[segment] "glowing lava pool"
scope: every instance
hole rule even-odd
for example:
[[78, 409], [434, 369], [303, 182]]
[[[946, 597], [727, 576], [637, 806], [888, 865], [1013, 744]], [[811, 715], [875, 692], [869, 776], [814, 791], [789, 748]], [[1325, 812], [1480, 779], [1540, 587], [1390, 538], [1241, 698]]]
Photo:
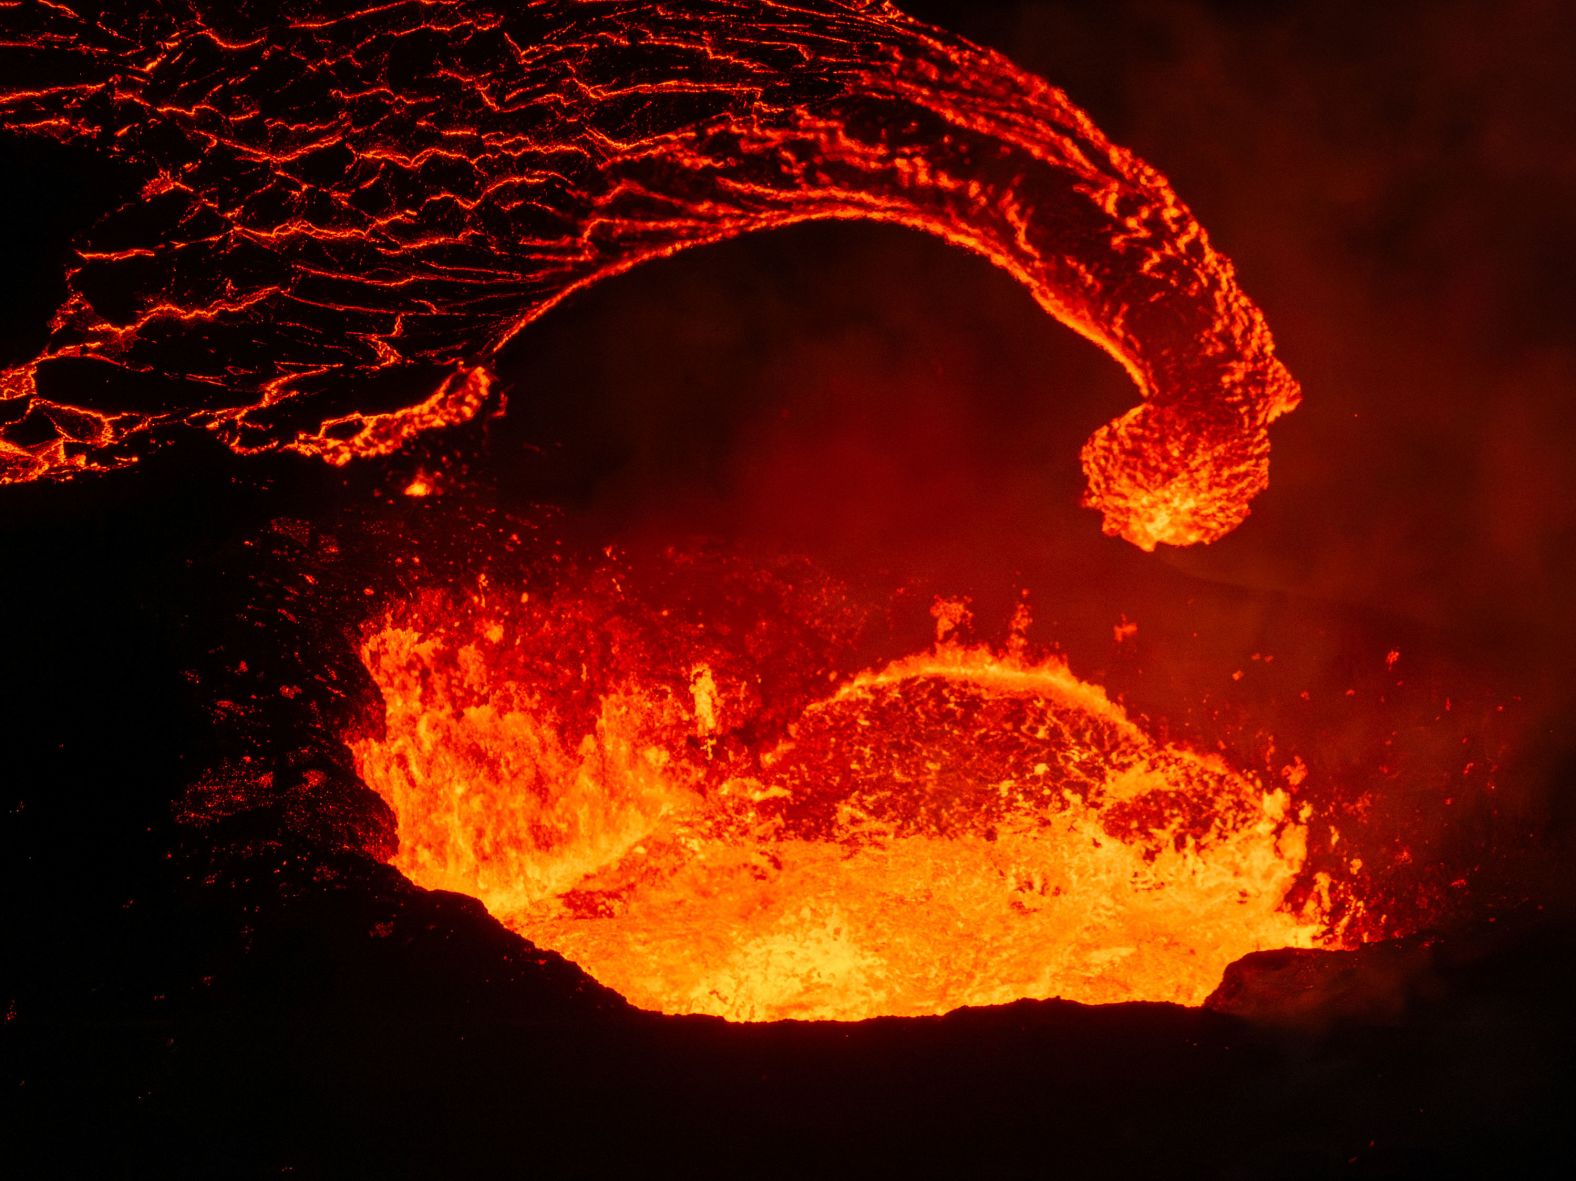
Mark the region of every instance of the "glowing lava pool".
[[774, 687], [751, 652], [751, 636], [734, 633], [706, 641], [653, 611], [644, 642], [620, 645], [616, 629], [584, 646], [586, 603], [494, 594], [464, 604], [432, 598], [371, 629], [360, 652], [385, 701], [383, 731], [351, 741], [358, 771], [398, 818], [397, 867], [419, 885], [470, 894], [517, 933], [564, 956], [641, 1008], [754, 1021], [924, 1015], [1027, 998], [1202, 1003], [1229, 963], [1256, 949], [1317, 946], [1331, 940], [1317, 900], [1293, 914], [1285, 901], [1306, 859], [1309, 806], [1292, 801], [1293, 782], [1268, 788], [1217, 759], [1153, 741], [1102, 690], [1016, 642], [1000, 652], [956, 639], [957, 605], [938, 603], [935, 648], [858, 673], [825, 672], [807, 649], [793, 690]]

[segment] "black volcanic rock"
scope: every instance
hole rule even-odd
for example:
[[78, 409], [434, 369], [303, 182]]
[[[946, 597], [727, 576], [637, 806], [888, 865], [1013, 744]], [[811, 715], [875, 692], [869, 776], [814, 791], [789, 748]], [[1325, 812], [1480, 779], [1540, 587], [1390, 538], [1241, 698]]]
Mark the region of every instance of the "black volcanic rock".
[[1435, 966], [1434, 938], [1423, 937], [1368, 944], [1353, 950], [1283, 949], [1251, 953], [1228, 966], [1219, 987], [1205, 1002], [1207, 1009], [1274, 1028], [1316, 1035], [1346, 1024], [1395, 1024], [1405, 1019], [1419, 1001], [1438, 996], [1444, 987]]

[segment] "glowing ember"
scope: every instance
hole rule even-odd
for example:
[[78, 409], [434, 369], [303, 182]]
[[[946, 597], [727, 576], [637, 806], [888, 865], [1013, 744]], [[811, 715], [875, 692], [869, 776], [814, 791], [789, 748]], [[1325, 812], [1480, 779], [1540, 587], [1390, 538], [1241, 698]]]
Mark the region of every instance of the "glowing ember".
[[473, 418], [489, 397], [489, 369], [498, 350], [572, 291], [684, 248], [814, 219], [873, 219], [918, 229], [980, 254], [1017, 278], [1048, 313], [1109, 351], [1130, 373], [1145, 402], [1096, 432], [1082, 451], [1090, 505], [1103, 513], [1106, 530], [1144, 547], [1214, 540], [1240, 523], [1268, 477], [1268, 424], [1299, 400], [1257, 308], [1239, 291], [1232, 268], [1158, 173], [1106, 139], [1064, 94], [998, 56], [867, 0], [711, 0], [680, 4], [398, 0], [358, 8], [301, 0], [261, 7], [202, 0], [24, 4], [0, 0], [0, 127], [90, 146], [119, 158], [143, 183], [139, 196], [83, 234], [43, 350], [0, 375], [0, 483], [127, 464], [175, 425], [203, 428], [239, 453], [284, 447], [337, 462], [391, 451], [417, 432]]
[[564, 594], [548, 602], [479, 598], [459, 608], [435, 598], [372, 631], [361, 652], [386, 702], [386, 729], [351, 743], [360, 774], [394, 808], [400, 831], [396, 866], [421, 885], [473, 894], [510, 928], [572, 960], [640, 1007], [755, 1021], [929, 1014], [1023, 998], [1201, 1003], [1230, 962], [1257, 948], [1310, 947], [1322, 939], [1320, 916], [1282, 908], [1305, 857], [1307, 812], [1214, 759], [1150, 741], [1098, 687], [1080, 681], [1061, 662], [963, 645], [952, 636], [956, 613], [941, 609], [935, 649], [829, 684], [824, 668], [797, 668], [793, 693], [774, 683], [764, 661], [742, 659], [749, 636], [713, 646], [666, 612], [649, 612], [645, 642], [583, 646], [606, 602]]

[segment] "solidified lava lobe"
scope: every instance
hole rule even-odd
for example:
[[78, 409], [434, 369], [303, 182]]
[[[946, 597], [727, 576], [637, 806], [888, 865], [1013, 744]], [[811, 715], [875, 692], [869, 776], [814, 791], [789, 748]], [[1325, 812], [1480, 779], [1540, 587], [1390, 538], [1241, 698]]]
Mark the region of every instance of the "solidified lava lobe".
[[1025, 998], [1202, 1003], [1230, 963], [1254, 949], [1317, 946], [1326, 940], [1326, 915], [1290, 912], [1285, 900], [1306, 858], [1307, 808], [1210, 758], [1152, 741], [1107, 696], [1056, 661], [939, 640], [934, 649], [851, 675], [827, 674], [805, 647], [784, 691], [781, 653], [753, 660], [749, 635], [716, 647], [650, 604], [626, 599], [620, 613], [642, 617], [650, 643], [595, 643], [590, 616], [605, 617], [607, 603], [567, 591], [549, 601], [421, 599], [371, 629], [360, 652], [384, 700], [383, 727], [351, 743], [358, 771], [395, 811], [400, 839], [394, 864], [417, 884], [472, 894], [512, 930], [565, 956], [641, 1008], [752, 1021], [922, 1015]]
[[980, 254], [1016, 277], [1049, 314], [1104, 348], [1127, 369], [1144, 401], [1096, 432], [1083, 449], [1088, 504], [1103, 513], [1105, 530], [1143, 547], [1213, 541], [1239, 524], [1268, 478], [1268, 424], [1299, 401], [1259, 311], [1163, 176], [1105, 137], [1064, 94], [994, 54], [866, 0], [699, 0], [685, 4], [402, 0], [365, 6], [298, 0], [260, 6], [197, 0], [0, 3], [0, 129], [76, 143], [121, 159], [143, 186], [136, 200], [107, 214], [81, 237], [43, 350], [0, 374], [0, 483], [129, 464], [177, 426], [201, 428], [241, 454], [283, 447], [338, 463], [393, 451], [418, 432], [472, 418], [487, 403], [497, 351], [571, 292], [684, 248], [814, 219], [873, 219], [918, 229]]

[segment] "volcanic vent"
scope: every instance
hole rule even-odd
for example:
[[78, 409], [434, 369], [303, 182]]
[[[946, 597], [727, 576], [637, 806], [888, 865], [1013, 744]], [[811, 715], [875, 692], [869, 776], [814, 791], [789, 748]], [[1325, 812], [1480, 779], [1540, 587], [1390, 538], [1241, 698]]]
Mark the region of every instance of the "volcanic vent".
[[1313, 946], [1325, 937], [1325, 915], [1290, 913], [1285, 897], [1304, 864], [1309, 808], [1213, 759], [1150, 740], [1101, 689], [1076, 678], [1059, 659], [1031, 657], [1019, 632], [1004, 652], [960, 641], [961, 604], [938, 602], [935, 647], [852, 675], [837, 671], [837, 634], [800, 644], [820, 626], [815, 601], [768, 572], [716, 569], [668, 556], [659, 584], [685, 586], [687, 606], [653, 602], [650, 575], [613, 564], [550, 595], [426, 596], [371, 629], [361, 651], [386, 704], [386, 728], [352, 744], [359, 773], [394, 809], [400, 834], [396, 866], [421, 885], [473, 894], [513, 930], [567, 957], [641, 1007], [757, 1021], [929, 1014], [1026, 998], [1202, 1003], [1228, 963], [1255, 949]]
[[[983, 256], [1024, 286], [1043, 310], [1111, 354], [1134, 381], [1142, 402], [1096, 430], [1081, 450], [1086, 494], [1107, 532], [1143, 549], [1212, 542], [1238, 526], [1268, 481], [1268, 426], [1300, 399], [1259, 312], [1164, 177], [1104, 137], [1067, 97], [1003, 59], [881, 6], [852, 1], [494, 6], [473, 0], [357, 7], [293, 0], [265, 20], [215, 4], [29, 7], [1, 51], [28, 67], [0, 85], [7, 126], [106, 148], [141, 178], [139, 200], [111, 213], [87, 235], [42, 349], [0, 373], [0, 481], [30, 481], [131, 464], [181, 427], [202, 429], [238, 454], [284, 449], [342, 464], [400, 451], [418, 435], [494, 408], [501, 351], [570, 293], [686, 248], [807, 221], [869, 219], [917, 229]], [[1107, 695], [1019, 637], [997, 651], [959, 639], [959, 606], [940, 603], [935, 646], [851, 664], [838, 626], [820, 630], [821, 648], [782, 649], [824, 606], [791, 593], [725, 632], [726, 594], [698, 594], [685, 609], [571, 580], [547, 589], [411, 595], [361, 636], [361, 657], [383, 697], [383, 727], [353, 738], [356, 767], [400, 821], [398, 865], [419, 883], [472, 892], [515, 929], [566, 954], [641, 1006], [753, 1019], [921, 1014], [1024, 997], [1202, 1001], [1226, 964], [1252, 950], [1330, 940], [1329, 893], [1304, 881], [1310, 812], [1293, 775], [1262, 781], [1144, 733]], [[164, 385], [116, 401], [129, 375]]]

